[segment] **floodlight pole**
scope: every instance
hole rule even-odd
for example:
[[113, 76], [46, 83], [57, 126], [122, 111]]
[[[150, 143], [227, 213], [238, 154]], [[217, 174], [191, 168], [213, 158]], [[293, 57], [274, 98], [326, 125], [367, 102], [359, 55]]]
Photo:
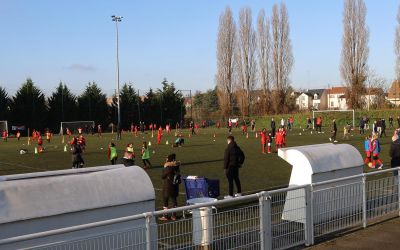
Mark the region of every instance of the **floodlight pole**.
[[112, 15], [114, 16], [111, 16], [113, 22], [115, 22], [116, 26], [116, 55], [117, 75], [117, 104], [118, 112], [117, 110], [118, 115], [117, 120], [118, 118], [117, 125], [117, 135], [116, 139], [119, 140], [121, 139], [121, 122], [120, 103], [120, 84], [119, 65], [119, 45], [118, 26], [118, 22], [121, 22], [123, 17], [122, 16], [118, 16]]

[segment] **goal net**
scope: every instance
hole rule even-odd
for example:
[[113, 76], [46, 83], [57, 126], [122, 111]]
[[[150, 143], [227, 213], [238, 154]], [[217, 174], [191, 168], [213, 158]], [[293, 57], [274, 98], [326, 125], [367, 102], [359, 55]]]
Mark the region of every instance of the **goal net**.
[[66, 134], [66, 130], [69, 129], [72, 134], [78, 134], [78, 129], [81, 128], [83, 133], [90, 133], [94, 130], [95, 124], [95, 122], [93, 121], [72, 121], [70, 122], [61, 122], [60, 131], [60, 135]]
[[316, 111], [312, 111], [312, 117], [313, 127], [315, 130], [315, 120], [320, 117], [322, 118], [322, 126], [325, 127], [329, 126], [332, 124], [332, 120], [335, 119], [338, 127], [342, 127], [347, 125], [348, 124], [352, 125], [353, 129], [355, 128], [355, 111], [353, 110], [320, 110]]
[[8, 122], [6, 121], [0, 121], [0, 132], [3, 132], [5, 129], [8, 133]]

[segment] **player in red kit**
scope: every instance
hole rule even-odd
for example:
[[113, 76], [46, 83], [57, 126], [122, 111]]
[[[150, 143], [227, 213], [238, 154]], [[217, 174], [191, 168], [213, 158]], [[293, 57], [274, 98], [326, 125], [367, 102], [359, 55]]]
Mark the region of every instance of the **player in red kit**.
[[157, 137], [157, 144], [160, 145], [163, 133], [162, 135], [162, 127], [160, 126], [158, 130]]
[[266, 154], [265, 149], [266, 149], [267, 139], [266, 129], [264, 128], [260, 133], [259, 132], [261, 141], [262, 149], [262, 154]]

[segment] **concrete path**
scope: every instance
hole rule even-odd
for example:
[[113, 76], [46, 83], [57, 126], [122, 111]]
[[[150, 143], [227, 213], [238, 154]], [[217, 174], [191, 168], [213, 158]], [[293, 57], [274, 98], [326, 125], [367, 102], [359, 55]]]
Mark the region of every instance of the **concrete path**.
[[338, 238], [315, 245], [307, 249], [317, 250], [344, 249], [370, 249], [389, 250], [400, 249], [400, 218], [396, 218], [378, 224], [367, 227], [366, 229], [362, 229], [346, 235], [344, 235]]

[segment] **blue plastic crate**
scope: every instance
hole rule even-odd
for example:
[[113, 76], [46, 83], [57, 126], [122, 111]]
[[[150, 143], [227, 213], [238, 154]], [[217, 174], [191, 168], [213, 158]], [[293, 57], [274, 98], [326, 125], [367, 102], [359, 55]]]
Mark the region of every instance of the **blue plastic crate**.
[[206, 197], [216, 198], [220, 195], [219, 184], [219, 180], [210, 180], [206, 178], [202, 177], [198, 177], [196, 178], [183, 178], [184, 185], [186, 193], [186, 198], [187, 200], [195, 198]]

